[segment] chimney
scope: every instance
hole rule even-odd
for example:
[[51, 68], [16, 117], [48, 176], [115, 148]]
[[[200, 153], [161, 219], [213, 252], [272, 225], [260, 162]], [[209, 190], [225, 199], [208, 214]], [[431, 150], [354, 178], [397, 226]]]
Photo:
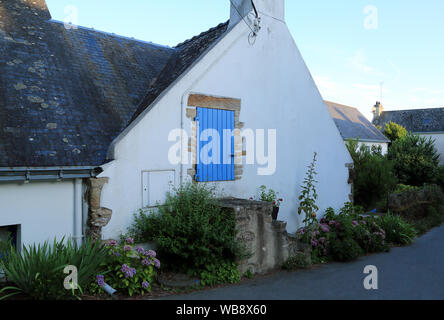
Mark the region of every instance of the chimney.
[[278, 20], [285, 21], [285, 0], [230, 0], [231, 4], [230, 15], [230, 27], [235, 25], [244, 18], [251, 12], [253, 11], [253, 3], [257, 10], [260, 17], [264, 15], [272, 17]]
[[382, 113], [384, 109], [380, 102], [376, 102], [375, 106], [374, 106], [372, 111], [373, 115], [374, 115], [373, 120], [374, 121], [381, 116]]

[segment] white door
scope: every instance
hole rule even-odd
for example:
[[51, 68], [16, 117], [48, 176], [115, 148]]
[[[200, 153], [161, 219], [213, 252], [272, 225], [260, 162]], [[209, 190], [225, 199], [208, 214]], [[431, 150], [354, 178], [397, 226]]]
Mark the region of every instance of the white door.
[[164, 203], [166, 199], [167, 192], [171, 191], [174, 185], [175, 177], [175, 170], [168, 170], [164, 171], [144, 171], [142, 174], [142, 207], [154, 207]]

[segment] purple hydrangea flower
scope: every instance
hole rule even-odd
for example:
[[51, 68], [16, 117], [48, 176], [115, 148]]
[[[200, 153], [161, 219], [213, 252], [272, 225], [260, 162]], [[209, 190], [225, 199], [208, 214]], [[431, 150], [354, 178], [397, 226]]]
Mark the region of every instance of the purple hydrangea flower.
[[358, 222], [356, 221], [352, 221], [353, 226], [357, 226], [358, 224]]
[[124, 251], [131, 251], [132, 249], [133, 248], [129, 245], [125, 245], [124, 247]]
[[313, 247], [317, 247], [318, 245], [318, 241], [315, 239], [312, 240], [312, 245]]
[[98, 275], [96, 276], [96, 280], [97, 284], [101, 287], [104, 286], [105, 282], [104, 281], [104, 276], [102, 275]]
[[135, 250], [140, 254], [144, 254], [145, 250], [141, 247], [139, 247]]
[[145, 252], [145, 256], [147, 256], [155, 258], [157, 254], [156, 253], [156, 252], [152, 250], [149, 250]]
[[152, 264], [152, 263], [151, 259], [147, 257], [148, 258], [143, 259], [142, 262], [143, 265], [148, 266]]
[[156, 268], [160, 268], [160, 261], [158, 259], [154, 259], [154, 264]]
[[124, 264], [123, 263], [121, 270], [125, 275], [125, 278], [132, 278], [136, 273], [136, 269], [134, 268], [130, 268], [128, 265]]
[[143, 283], [142, 281], [142, 286], [145, 290], [146, 289], [149, 287], [149, 282], [145, 281]]
[[125, 240], [126, 242], [126, 243], [130, 244], [134, 244], [134, 239], [130, 237], [129, 237]]
[[114, 254], [114, 255], [118, 257], [120, 256], [120, 253], [116, 251], [112, 253]]
[[115, 240], [111, 240], [107, 242], [106, 245], [107, 246], [116, 246], [117, 245], [117, 241]]
[[329, 226], [325, 224], [321, 224], [320, 227], [322, 231], [326, 233], [326, 232], [330, 232], [330, 230]]

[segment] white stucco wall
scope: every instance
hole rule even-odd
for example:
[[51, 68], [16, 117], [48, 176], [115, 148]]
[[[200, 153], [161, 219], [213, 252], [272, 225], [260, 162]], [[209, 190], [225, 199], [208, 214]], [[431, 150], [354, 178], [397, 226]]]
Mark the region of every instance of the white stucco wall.
[[59, 241], [63, 236], [66, 240], [72, 235], [74, 226], [74, 181], [65, 181], [63, 182], [31, 182], [27, 184], [19, 183], [0, 183], [0, 226], [19, 225], [21, 230], [20, 239], [21, 245], [27, 245], [35, 243], [41, 243], [47, 240], [53, 241], [56, 236]]
[[440, 159], [440, 164], [443, 165], [444, 165], [444, 133], [432, 133], [428, 134], [424, 133], [420, 133], [420, 135], [428, 138], [429, 137], [430, 137], [435, 140], [435, 146], [441, 156]]
[[301, 226], [301, 217], [297, 216], [298, 198], [307, 167], [312, 160], [314, 151], [318, 153], [317, 174], [320, 212], [329, 207], [340, 208], [348, 199], [351, 187], [347, 184], [348, 170], [345, 165], [352, 162], [344, 143], [300, 54], [286, 25], [280, 21], [263, 15], [261, 30], [253, 46], [248, 43], [249, 28], [241, 22], [228, 34], [154, 106], [152, 110], [140, 119], [131, 130], [120, 136], [114, 150], [115, 160], [105, 166], [101, 176], [110, 178], [102, 193], [102, 206], [114, 210], [110, 224], [102, 230], [104, 238], [117, 237], [133, 220], [133, 213], [142, 205], [142, 170], [176, 170], [176, 185], [183, 179], [188, 179], [187, 170], [191, 165], [185, 167], [170, 165], [168, 161], [168, 150], [174, 143], [166, 141], [170, 130], [183, 127], [190, 134], [190, 121], [185, 115], [185, 106], [189, 93], [196, 93], [242, 99], [240, 121], [246, 123], [244, 128], [259, 129], [277, 129], [277, 168], [275, 174], [270, 176], [257, 176], [257, 166], [244, 165], [243, 179], [237, 181], [216, 183], [225, 195], [246, 198], [256, 195], [259, 186], [263, 184], [278, 191], [284, 199], [278, 219], [287, 221], [290, 232]]

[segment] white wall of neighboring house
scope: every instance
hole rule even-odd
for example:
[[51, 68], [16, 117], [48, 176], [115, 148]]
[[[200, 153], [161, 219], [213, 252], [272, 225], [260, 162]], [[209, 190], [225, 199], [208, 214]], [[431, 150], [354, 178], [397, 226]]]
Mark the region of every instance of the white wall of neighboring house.
[[435, 140], [435, 146], [439, 153], [441, 155], [440, 160], [441, 165], [444, 165], [444, 132], [442, 133], [417, 133], [420, 135], [428, 138], [429, 137], [430, 137]]
[[67, 238], [73, 235], [74, 225], [74, 182], [72, 181], [54, 182], [31, 182], [26, 184], [22, 183], [0, 183], [0, 201], [1, 205], [0, 214], [0, 226], [20, 225], [19, 243], [26, 246], [35, 243], [41, 243], [47, 240], [53, 241], [56, 236], [58, 240], [63, 237]]
[[359, 142], [359, 145], [363, 145], [367, 146], [371, 148], [374, 146], [377, 147], [381, 147], [382, 153], [383, 155], [387, 154], [388, 150], [388, 143], [382, 142], [384, 143], [372, 142]]
[[286, 25], [282, 22], [264, 15], [262, 19], [262, 28], [253, 46], [248, 43], [249, 28], [242, 22], [238, 24], [160, 99], [149, 112], [143, 115], [123, 134], [116, 141], [114, 152], [115, 160], [103, 166], [104, 171], [100, 176], [109, 178], [109, 183], [105, 185], [102, 192], [101, 206], [113, 209], [113, 216], [108, 226], [103, 229], [103, 238], [115, 238], [128, 227], [133, 220], [133, 215], [143, 204], [143, 172], [153, 170], [173, 170], [175, 174], [175, 185], [188, 179], [187, 170], [193, 166], [171, 165], [168, 160], [169, 149], [174, 143], [167, 140], [171, 130], [183, 127], [191, 135], [191, 121], [185, 115], [187, 100], [190, 92], [208, 95], [241, 99], [240, 121], [245, 123], [244, 128], [259, 129], [277, 129], [277, 167], [274, 175], [262, 176], [257, 174], [258, 165], [244, 165], [242, 180], [215, 183], [224, 195], [245, 198], [256, 195], [259, 186], [264, 185], [277, 191], [283, 199], [279, 219], [287, 221], [290, 233], [301, 226], [301, 217], [297, 216], [298, 198], [307, 167], [311, 163], [314, 151], [318, 153], [317, 178], [318, 204], [321, 212], [329, 206], [338, 208], [349, 200], [348, 170], [345, 165], [353, 162], [336, 127]]

